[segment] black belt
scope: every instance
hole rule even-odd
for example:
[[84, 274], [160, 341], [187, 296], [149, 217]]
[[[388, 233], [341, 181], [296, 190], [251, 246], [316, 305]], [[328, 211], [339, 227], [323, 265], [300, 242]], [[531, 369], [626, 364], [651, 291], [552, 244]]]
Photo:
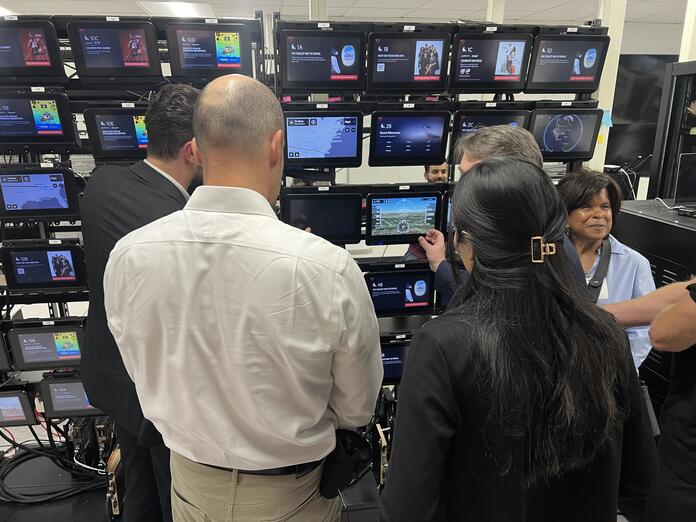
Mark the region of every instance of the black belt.
[[278, 476], [297, 475], [298, 477], [303, 476], [311, 472], [317, 468], [322, 464], [323, 459], [317, 461], [295, 465], [263, 470], [237, 470], [218, 466], [208, 465], [210, 467], [221, 470], [230, 472], [237, 471], [242, 474], [250, 475], [271, 476]]

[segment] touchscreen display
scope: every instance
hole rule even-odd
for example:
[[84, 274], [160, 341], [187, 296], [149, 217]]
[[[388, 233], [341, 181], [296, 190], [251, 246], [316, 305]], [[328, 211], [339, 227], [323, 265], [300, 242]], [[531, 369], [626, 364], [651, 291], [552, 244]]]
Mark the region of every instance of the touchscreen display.
[[44, 332], [36, 330], [31, 332], [23, 332], [20, 330], [16, 332], [18, 346], [21, 351], [23, 359], [25, 363], [61, 363], [74, 361], [78, 365], [81, 357], [80, 347], [78, 339], [78, 332], [75, 330], [69, 330], [57, 332], [53, 331]]
[[5, 206], [5, 210], [10, 211], [33, 210], [50, 210], [69, 209], [69, 203], [63, 173], [37, 173], [35, 174], [26, 174], [0, 175], [0, 188]]
[[591, 83], [598, 79], [599, 67], [602, 62], [607, 49], [608, 41], [599, 39], [586, 40], [581, 37], [571, 39], [567, 38], [563, 39], [541, 38], [537, 44], [538, 49], [533, 66], [532, 79], [533, 83], [561, 83], [565, 82], [578, 83]]
[[428, 308], [433, 304], [433, 282], [432, 273], [428, 271], [405, 271], [399, 272], [369, 273], [366, 278], [375, 310], [378, 315], [393, 313], [428, 313]]
[[304, 159], [324, 159], [353, 158], [357, 156], [362, 136], [358, 133], [359, 127], [357, 116], [337, 116], [286, 117], [287, 143], [287, 158], [291, 160]]
[[284, 221], [297, 228], [305, 230], [309, 227], [312, 233], [327, 240], [359, 242], [361, 234], [362, 197], [358, 195], [313, 195], [288, 197], [282, 201]]
[[532, 132], [543, 154], [578, 154], [589, 153], [594, 150], [593, 140], [602, 115], [595, 112], [590, 113], [562, 113], [556, 114], [534, 113], [532, 125]]
[[82, 383], [80, 382], [50, 382], [48, 387], [54, 412], [77, 411], [90, 410], [97, 411], [89, 402]]
[[458, 41], [454, 64], [454, 74], [455, 82], [469, 82], [473, 83], [482, 82], [520, 82], [526, 65], [524, 61], [527, 44], [526, 40], [516, 39], [512, 35], [509, 40], [464, 38]]
[[447, 68], [448, 49], [447, 40], [443, 38], [391, 38], [387, 35], [380, 35], [374, 37], [371, 41], [372, 48], [371, 53], [372, 80], [375, 84], [388, 83], [439, 82]]
[[46, 36], [43, 28], [17, 27], [0, 27], [0, 68], [34, 68], [51, 67], [51, 63]]
[[69, 282], [77, 280], [73, 258], [70, 250], [55, 250], [14, 251], [11, 253], [14, 273], [17, 283], [21, 285], [48, 284], [56, 282]]
[[95, 117], [97, 130], [99, 135], [98, 137], [102, 150], [107, 151], [138, 150], [147, 148], [148, 142], [148, 138], [144, 115], [118, 114], [97, 114]]
[[458, 114], [456, 120], [458, 124], [456, 130], [459, 134], [459, 136], [477, 131], [484, 127], [504, 125], [520, 127], [524, 127], [526, 118], [530, 113], [512, 114], [500, 114], [492, 111], [487, 114], [468, 114], [464, 112]]
[[441, 163], [444, 159], [444, 150], [446, 146], [446, 138], [445, 133], [449, 120], [449, 113], [445, 116], [423, 116], [416, 114], [412, 115], [372, 115], [376, 120], [373, 124], [371, 158], [387, 164], [390, 160], [401, 161], [410, 158], [416, 158], [424, 163], [433, 164]]
[[387, 384], [398, 384], [401, 380], [405, 364], [408, 347], [407, 343], [382, 345], [381, 350], [383, 369], [383, 382]]
[[85, 65], [88, 68], [104, 68], [108, 69], [125, 68], [150, 68], [149, 53], [145, 29], [141, 28], [122, 28], [92, 27], [88, 28], [82, 27], [79, 31]]
[[179, 58], [182, 69], [232, 69], [230, 73], [242, 67], [240, 32], [219, 32], [211, 30], [176, 29], [176, 34]]
[[9, 137], [63, 135], [63, 131], [56, 100], [43, 100], [12, 98], [14, 99], [0, 99], [0, 137]]
[[437, 196], [413, 196], [411, 197], [390, 197], [382, 198], [376, 197], [371, 200], [371, 236], [394, 236], [418, 234], [425, 234], [428, 230], [436, 227]]
[[287, 65], [284, 75], [287, 82], [300, 82], [307, 83], [328, 84], [332, 82], [361, 81], [361, 73], [363, 61], [363, 35], [359, 33], [333, 35], [328, 32], [324, 34], [284, 34], [285, 58]]
[[14, 422], [30, 422], [25, 411], [19, 396], [13, 395], [0, 396], [0, 424]]

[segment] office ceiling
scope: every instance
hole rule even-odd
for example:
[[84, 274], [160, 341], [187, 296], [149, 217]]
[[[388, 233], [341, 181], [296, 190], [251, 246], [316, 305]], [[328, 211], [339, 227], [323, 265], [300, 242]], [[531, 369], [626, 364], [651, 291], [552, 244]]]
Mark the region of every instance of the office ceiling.
[[[278, 10], [285, 19], [308, 19], [308, 0], [190, 0], [183, 2], [172, 2], [164, 0], [0, 0], [0, 14], [72, 14], [95, 15], [139, 15], [221, 17], [226, 16], [251, 17], [257, 9], [269, 14]], [[331, 21], [341, 19], [379, 21], [386, 20], [431, 21], [448, 21], [456, 19], [484, 20], [486, 13], [486, 0], [396, 0], [390, 3], [383, 0], [327, 0], [328, 17]], [[595, 17], [599, 0], [507, 0], [505, 21], [511, 23], [580, 24]], [[687, 0], [629, 0], [626, 18], [628, 22], [683, 24]]]

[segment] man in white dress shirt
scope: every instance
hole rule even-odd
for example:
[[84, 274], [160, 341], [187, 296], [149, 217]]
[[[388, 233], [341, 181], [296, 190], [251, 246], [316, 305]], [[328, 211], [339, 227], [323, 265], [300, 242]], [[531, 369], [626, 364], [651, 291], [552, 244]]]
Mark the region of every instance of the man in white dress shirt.
[[145, 416], [155, 424], [172, 452], [172, 507], [175, 521], [247, 522], [263, 520], [312, 521], [339, 521], [340, 502], [322, 498], [318, 491], [323, 458], [335, 448], [335, 429], [363, 426], [371, 419], [382, 377], [377, 320], [361, 271], [347, 252], [315, 236], [281, 223], [271, 208], [279, 193], [284, 160], [283, 112], [273, 93], [257, 81], [233, 74], [212, 81], [199, 97], [194, 116], [194, 153], [203, 168], [204, 181], [182, 210], [133, 232], [118, 243], [111, 254], [104, 280], [107, 317], [127, 370], [134, 381]]

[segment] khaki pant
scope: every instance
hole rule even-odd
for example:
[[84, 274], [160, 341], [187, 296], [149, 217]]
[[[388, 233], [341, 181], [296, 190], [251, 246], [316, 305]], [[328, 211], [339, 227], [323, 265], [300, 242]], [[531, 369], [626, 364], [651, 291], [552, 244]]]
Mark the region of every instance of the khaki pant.
[[341, 507], [340, 499], [327, 500], [318, 493], [322, 466], [299, 479], [295, 475], [279, 476], [261, 476], [217, 469], [196, 463], [171, 451], [172, 509], [174, 522], [336, 522], [340, 521]]

